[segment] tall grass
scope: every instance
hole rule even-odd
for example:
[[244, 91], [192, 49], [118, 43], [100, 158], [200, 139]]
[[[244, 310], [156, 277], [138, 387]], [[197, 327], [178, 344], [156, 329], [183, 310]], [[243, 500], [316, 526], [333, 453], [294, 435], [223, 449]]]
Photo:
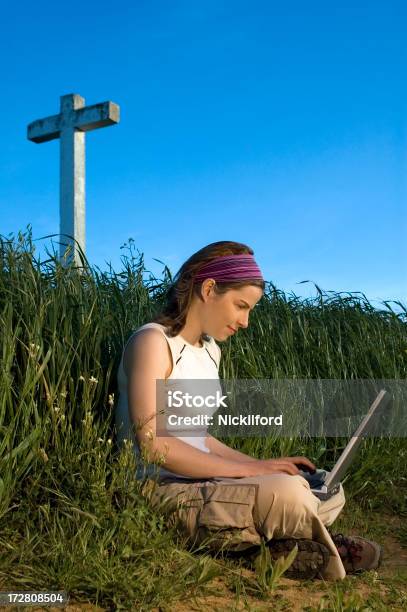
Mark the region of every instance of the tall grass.
[[[117, 399], [116, 374], [124, 343], [133, 330], [151, 319], [161, 306], [172, 272], [165, 266], [160, 280], [146, 270], [142, 253], [134, 253], [134, 242], [130, 239], [120, 272], [91, 268], [84, 258], [82, 271], [62, 266], [53, 252], [42, 263], [36, 256], [30, 229], [9, 239], [0, 236], [0, 332], [2, 340], [0, 391], [0, 586], [62, 588], [116, 606], [131, 602], [148, 607], [196, 592], [219, 570], [208, 557], [192, 555], [181, 545], [176, 531], [166, 525], [162, 515], [151, 509], [142, 494], [143, 483], [134, 481], [134, 459], [130, 450], [117, 450], [114, 434], [114, 406]], [[252, 314], [249, 328], [222, 345], [220, 378], [407, 378], [407, 313], [405, 305], [397, 303], [403, 311], [397, 314], [387, 301], [381, 309], [374, 309], [363, 294], [326, 295], [317, 286], [318, 298], [301, 301], [297, 296], [287, 296], [269, 282], [264, 297]], [[405, 438], [390, 440], [366, 440], [347, 484], [348, 495], [354, 496], [362, 506], [407, 515], [407, 446]], [[330, 465], [341, 449], [343, 441], [334, 439], [258, 439], [229, 439], [228, 443], [256, 457], [305, 454], [319, 464]]]

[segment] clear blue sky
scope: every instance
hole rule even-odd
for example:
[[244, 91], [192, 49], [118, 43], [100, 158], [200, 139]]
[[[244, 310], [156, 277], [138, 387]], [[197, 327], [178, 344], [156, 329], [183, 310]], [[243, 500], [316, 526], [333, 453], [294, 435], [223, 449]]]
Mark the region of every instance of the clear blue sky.
[[304, 296], [317, 294], [312, 284], [296, 284], [310, 279], [327, 291], [364, 291], [370, 300], [397, 299], [407, 302], [407, 209], [406, 2], [399, 0], [322, 2], [226, 1], [161, 1], [60, 3], [39, 1], [10, 3], [2, 7], [0, 31], [2, 110], [2, 146], [0, 150], [0, 233], [7, 236], [32, 224], [34, 239], [59, 231], [59, 141], [38, 145], [26, 140], [26, 127], [31, 121], [59, 112], [59, 96], [79, 92], [90, 105], [109, 99], [121, 105], [121, 124], [87, 134], [87, 257], [103, 270], [109, 261], [117, 272], [121, 267], [122, 246], [132, 237], [151, 271], [159, 274], [163, 267], [152, 258], [163, 260], [174, 273], [185, 259], [207, 243], [219, 240], [237, 240], [251, 245], [266, 278], [285, 291]]

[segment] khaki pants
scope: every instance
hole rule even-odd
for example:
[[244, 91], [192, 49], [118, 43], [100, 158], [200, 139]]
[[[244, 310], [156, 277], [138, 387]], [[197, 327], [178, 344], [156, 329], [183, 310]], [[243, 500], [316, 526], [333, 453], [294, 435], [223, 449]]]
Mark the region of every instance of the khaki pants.
[[322, 574], [325, 579], [343, 579], [346, 573], [338, 552], [326, 528], [331, 525], [346, 503], [342, 484], [339, 492], [326, 501], [322, 501], [312, 494], [308, 483], [303, 477], [284, 474], [272, 474], [242, 478], [215, 478], [189, 481], [181, 478], [168, 478], [158, 482], [150, 491], [149, 497], [153, 506], [164, 504], [161, 508], [177, 517], [191, 541], [198, 544], [209, 537], [209, 545], [214, 549], [244, 550], [254, 545], [260, 545], [262, 539], [302, 538], [315, 540], [325, 545], [330, 551], [330, 559], [327, 567]]

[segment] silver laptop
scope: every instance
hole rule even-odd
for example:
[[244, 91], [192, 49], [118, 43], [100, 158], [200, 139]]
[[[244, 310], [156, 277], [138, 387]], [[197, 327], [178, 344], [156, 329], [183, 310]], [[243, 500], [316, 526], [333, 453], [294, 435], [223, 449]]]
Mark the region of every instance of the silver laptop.
[[351, 438], [333, 468], [330, 472], [318, 468], [313, 474], [300, 470], [300, 474], [309, 482], [311, 490], [319, 499], [326, 500], [339, 491], [341, 480], [351, 464], [361, 443], [364, 434], [366, 434], [372, 422], [373, 416], [378, 413], [379, 405], [383, 409], [390, 399], [390, 395], [386, 390], [382, 389], [370, 407], [368, 412]]

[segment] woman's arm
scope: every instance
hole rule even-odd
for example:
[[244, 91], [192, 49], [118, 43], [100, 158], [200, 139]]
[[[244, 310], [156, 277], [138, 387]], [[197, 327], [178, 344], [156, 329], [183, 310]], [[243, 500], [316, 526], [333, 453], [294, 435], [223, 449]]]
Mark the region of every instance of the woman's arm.
[[254, 462], [258, 461], [258, 460], [237, 450], [233, 449], [221, 442], [216, 438], [209, 434], [208, 433], [205, 440], [205, 444], [210, 451], [210, 452], [215, 454], [226, 459], [239, 462]]
[[217, 454], [204, 452], [188, 444], [177, 438], [169, 436], [170, 437], [157, 437], [151, 446], [144, 445], [150, 461], [158, 458], [163, 462], [162, 465], [166, 469], [177, 474], [194, 478], [238, 477], [237, 478], [253, 475], [247, 464], [221, 457]]

